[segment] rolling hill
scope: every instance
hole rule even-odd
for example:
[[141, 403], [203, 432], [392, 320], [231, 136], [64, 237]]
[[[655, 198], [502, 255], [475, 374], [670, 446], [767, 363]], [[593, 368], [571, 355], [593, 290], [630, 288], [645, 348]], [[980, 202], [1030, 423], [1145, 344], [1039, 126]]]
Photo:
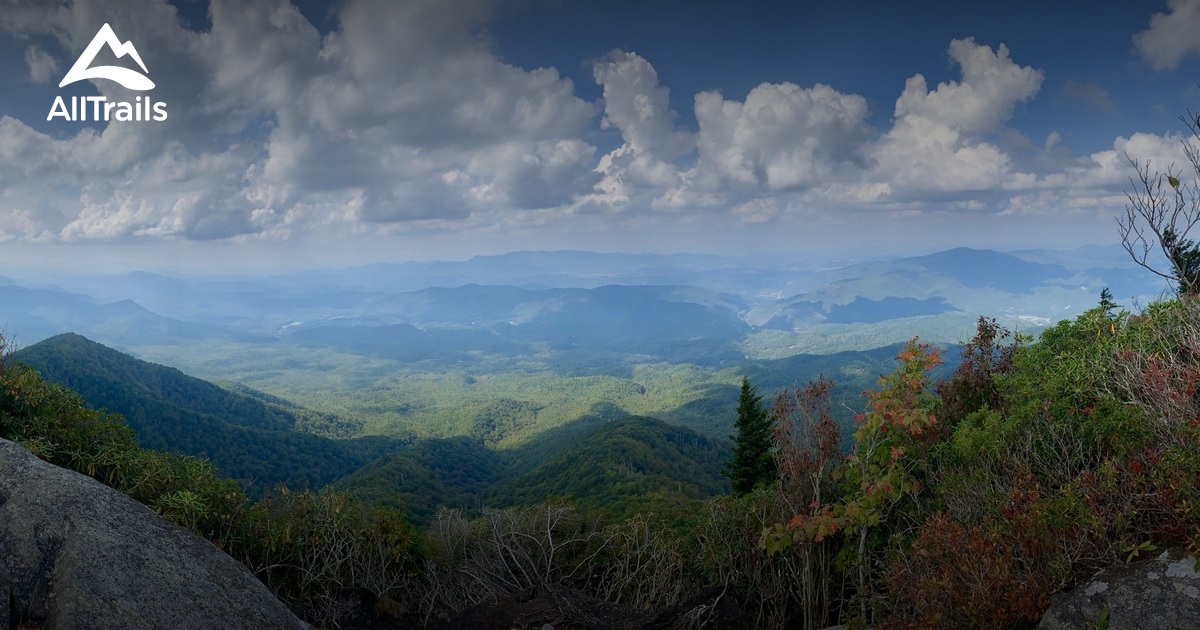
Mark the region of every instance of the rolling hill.
[[382, 506], [404, 508], [409, 519], [417, 525], [428, 525], [439, 506], [476, 512], [482, 507], [505, 507], [534, 505], [550, 499], [569, 499], [585, 510], [603, 510], [619, 519], [641, 512], [675, 519], [704, 499], [729, 490], [721, 472], [731, 450], [728, 440], [706, 437], [692, 430], [649, 418], [630, 416], [607, 420], [599, 416], [589, 416], [547, 432], [520, 448], [500, 451], [490, 449], [477, 439], [461, 438], [423, 440], [397, 452], [380, 457], [335, 484], [358, 497]]
[[620, 517], [651, 513], [670, 518], [681, 515], [702, 500], [729, 490], [721, 472], [732, 451], [730, 441], [707, 437], [689, 429], [646, 417], [630, 416], [600, 425], [567, 448], [525, 473], [507, 478], [487, 490], [485, 502], [490, 505], [505, 506], [533, 505], [550, 497], [568, 497], [583, 509], [603, 509]]
[[504, 458], [478, 440], [464, 437], [421, 440], [397, 452], [381, 456], [337, 482], [334, 486], [375, 505], [403, 509], [408, 519], [418, 526], [428, 525], [439, 507], [476, 511], [480, 508], [484, 491], [503, 476]]

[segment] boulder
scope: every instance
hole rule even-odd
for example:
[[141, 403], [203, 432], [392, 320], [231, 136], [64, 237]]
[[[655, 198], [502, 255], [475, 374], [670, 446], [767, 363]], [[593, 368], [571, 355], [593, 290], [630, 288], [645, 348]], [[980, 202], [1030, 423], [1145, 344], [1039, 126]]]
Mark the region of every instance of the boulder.
[[0, 610], [0, 630], [33, 627], [70, 629], [165, 628], [172, 630], [223, 628], [307, 628], [250, 571], [207, 541], [159, 517], [149, 508], [89, 477], [46, 463], [11, 441], [0, 440], [0, 599], [8, 605]]
[[[1106, 569], [1074, 590], [1053, 596], [1049, 607], [1037, 627], [1044, 630], [1084, 629], [1090, 627], [1105, 627], [1113, 629], [1191, 630], [1200, 626], [1200, 575], [1195, 557], [1189, 557], [1179, 550], [1165, 551], [1153, 559], [1139, 561]], [[1103, 613], [1107, 615], [1107, 626], [1098, 623]]]

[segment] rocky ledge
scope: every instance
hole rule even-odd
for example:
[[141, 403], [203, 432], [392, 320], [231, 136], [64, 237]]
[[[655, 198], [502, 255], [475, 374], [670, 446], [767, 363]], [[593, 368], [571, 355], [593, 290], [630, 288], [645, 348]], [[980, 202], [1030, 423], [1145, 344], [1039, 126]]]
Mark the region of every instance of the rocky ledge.
[[1176, 550], [1164, 552], [1154, 558], [1112, 567], [1101, 572], [1075, 590], [1053, 596], [1050, 607], [1044, 614], [1038, 627], [1043, 630], [1059, 630], [1104, 627], [1115, 629], [1191, 630], [1200, 627], [1200, 573], [1197, 569], [1197, 559]]
[[160, 628], [175, 630], [221, 628], [307, 628], [253, 574], [209, 542], [159, 517], [149, 508], [89, 477], [46, 463], [11, 441], [0, 440], [0, 596], [7, 606], [0, 608], [0, 630], [34, 627], [86, 630]]

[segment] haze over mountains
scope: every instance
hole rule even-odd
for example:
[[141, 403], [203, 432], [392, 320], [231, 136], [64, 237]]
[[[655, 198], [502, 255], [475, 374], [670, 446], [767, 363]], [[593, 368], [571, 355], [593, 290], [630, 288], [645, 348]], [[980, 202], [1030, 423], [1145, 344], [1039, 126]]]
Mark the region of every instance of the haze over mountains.
[[713, 421], [683, 412], [720, 391], [724, 397], [751, 362], [885, 347], [916, 336], [948, 346], [970, 338], [979, 315], [994, 317], [1008, 328], [1031, 331], [1088, 309], [1106, 286], [1124, 304], [1146, 303], [1165, 289], [1154, 276], [1134, 266], [1119, 246], [1063, 251], [1000, 252], [959, 248], [916, 257], [823, 265], [708, 255], [603, 254], [583, 252], [520, 252], [456, 262], [413, 262], [263, 276], [177, 278], [143, 272], [112, 276], [66, 276], [26, 280], [14, 269], [0, 286], [0, 322], [20, 346], [68, 331], [147, 360], [176, 367], [198, 377], [240, 383], [325, 413], [356, 418], [366, 434], [451, 436], [466, 434], [499, 404], [533, 409], [538, 430], [574, 420], [598, 402], [614, 403], [629, 413], [657, 416], [683, 413], [685, 425], [718, 432]]
[[499, 256], [482, 256], [459, 262], [414, 262], [264, 276], [175, 278], [141, 271], [117, 276], [65, 276], [24, 281], [19, 275], [0, 284], [1, 318], [27, 344], [61, 332], [78, 332], [130, 348], [177, 338], [272, 336], [278, 338], [326, 326], [407, 324], [419, 328], [485, 328], [503, 325], [567, 332], [590, 317], [604, 318], [613, 333], [627, 330], [634, 320], [643, 331], [668, 321], [670, 327], [684, 326], [677, 336], [694, 337], [686, 326], [705, 326], [718, 336], [738, 336], [759, 328], [797, 332], [821, 324], [877, 324], [891, 319], [962, 313], [968, 321], [980, 314], [1038, 323], [1067, 316], [1093, 303], [1101, 288], [1108, 286], [1119, 300], [1159, 295], [1164, 287], [1134, 266], [1116, 246], [1060, 252], [1040, 250], [1012, 254], [961, 248], [918, 257], [817, 266], [783, 261], [700, 255], [603, 254], [584, 252], [520, 252]]

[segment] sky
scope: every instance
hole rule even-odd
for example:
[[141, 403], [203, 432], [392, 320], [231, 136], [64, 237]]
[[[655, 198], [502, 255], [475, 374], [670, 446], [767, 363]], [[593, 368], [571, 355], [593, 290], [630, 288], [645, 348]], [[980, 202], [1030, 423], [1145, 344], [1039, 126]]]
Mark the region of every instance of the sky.
[[[1114, 243], [1134, 170], [1125, 156], [1154, 167], [1187, 166], [1181, 143], [1195, 141], [1179, 117], [1200, 106], [1200, 0], [1005, 2], [848, 0], [837, 2], [554, 0], [177, 0], [77, 1], [0, 0], [0, 264], [7, 268], [213, 270], [321, 267], [535, 250], [726, 253], [848, 258], [969, 246], [1008, 249]], [[114, 64], [145, 75], [155, 86], [140, 92], [104, 76], [62, 83], [105, 23], [117, 38], [79, 70]], [[162, 104], [164, 120], [79, 120], [65, 114], [75, 98], [109, 103]]]

